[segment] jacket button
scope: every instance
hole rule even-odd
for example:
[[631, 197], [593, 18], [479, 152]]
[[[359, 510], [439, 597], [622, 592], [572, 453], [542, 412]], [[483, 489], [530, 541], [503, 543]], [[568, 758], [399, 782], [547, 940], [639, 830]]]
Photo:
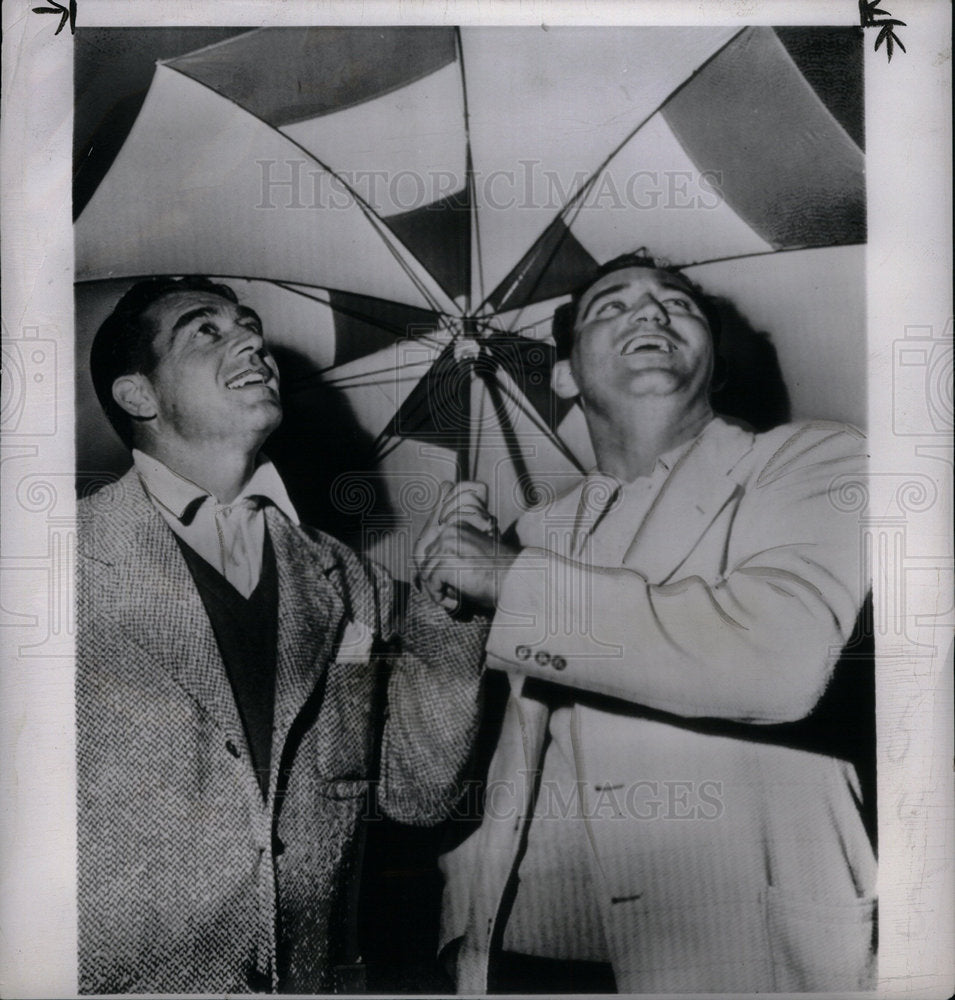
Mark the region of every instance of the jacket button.
[[231, 740], [227, 740], [225, 746], [227, 751], [235, 758], [239, 758], [240, 752], [233, 741]]
[[561, 656], [554, 656], [551, 661], [551, 664], [555, 670], [561, 671], [565, 669], [567, 665], [566, 659]]
[[536, 653], [534, 658], [536, 663], [541, 666], [546, 666], [552, 661], [549, 652], [541, 650]]
[[525, 645], [518, 645], [515, 649], [515, 654], [518, 660], [527, 660], [531, 655], [531, 651], [529, 647]]

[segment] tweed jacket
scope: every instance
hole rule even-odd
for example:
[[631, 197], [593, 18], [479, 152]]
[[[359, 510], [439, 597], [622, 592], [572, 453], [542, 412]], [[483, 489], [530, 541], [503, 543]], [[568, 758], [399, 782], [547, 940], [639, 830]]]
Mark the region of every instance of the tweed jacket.
[[278, 582], [278, 641], [271, 777], [266, 800], [256, 779], [243, 727], [208, 617], [173, 534], [152, 506], [134, 472], [79, 503], [77, 706], [79, 977], [81, 992], [233, 993], [261, 989], [307, 994], [336, 988], [336, 965], [352, 962], [343, 941], [360, 860], [360, 828], [364, 814], [382, 809], [398, 821], [427, 825], [443, 817], [456, 796], [473, 737], [485, 629], [478, 624], [451, 628], [445, 614], [412, 590], [402, 606], [400, 586], [331, 537], [295, 526], [273, 507], [264, 511], [276, 558]]
[[[598, 567], [572, 556], [569, 538], [585, 483], [518, 522], [522, 550], [503, 583], [488, 647], [488, 666], [508, 671], [512, 690], [488, 778], [488, 801], [494, 801], [478, 830], [441, 860], [446, 879], [442, 940], [459, 940], [458, 985], [460, 992], [484, 992], [505, 888], [516, 869], [548, 726], [547, 688], [571, 689], [573, 755], [589, 848], [587, 860], [618, 988], [623, 992], [717, 992], [849, 990], [872, 987], [875, 858], [860, 816], [858, 778], [851, 764], [779, 737], [816, 707], [855, 622], [866, 588], [860, 569], [860, 525], [844, 498], [865, 472], [861, 434], [830, 422], [788, 425], [758, 436], [716, 419], [670, 471], [645, 517], [618, 538], [620, 564]], [[570, 912], [539, 919], [574, 919]]]

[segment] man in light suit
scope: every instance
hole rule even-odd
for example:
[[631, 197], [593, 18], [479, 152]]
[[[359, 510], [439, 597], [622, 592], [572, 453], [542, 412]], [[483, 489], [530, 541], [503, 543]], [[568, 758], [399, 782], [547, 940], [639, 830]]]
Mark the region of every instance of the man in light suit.
[[874, 986], [875, 859], [862, 819], [859, 782], [853, 766], [799, 735], [824, 697], [865, 595], [858, 524], [838, 497], [864, 474], [864, 442], [857, 430], [831, 422], [789, 424], [758, 435], [715, 416], [710, 404], [717, 335], [711, 303], [680, 273], [634, 256], [613, 262], [572, 301], [572, 343], [559, 343], [553, 385], [560, 395], [581, 400], [598, 466], [571, 490], [518, 521], [519, 545], [508, 545], [494, 530], [476, 489], [463, 488], [436, 512], [417, 549], [422, 578], [438, 599], [463, 597], [494, 611], [487, 666], [505, 672], [511, 689], [486, 785], [481, 827], [442, 859], [446, 882], [442, 938], [462, 992], [575, 991], [668, 992], [847, 991]]
[[123, 478], [80, 502], [77, 680], [79, 979], [81, 992], [229, 993], [259, 991], [310, 993], [355, 987], [354, 904], [361, 860], [362, 824], [381, 808], [397, 821], [430, 825], [444, 816], [455, 798], [474, 732], [484, 630], [479, 623], [449, 629], [445, 613], [333, 539], [300, 524], [277, 472], [260, 449], [281, 418], [277, 368], [265, 344], [260, 319], [227, 288], [199, 277], [141, 281], [125, 295], [97, 333], [90, 361], [103, 409], [133, 453], [134, 466]]

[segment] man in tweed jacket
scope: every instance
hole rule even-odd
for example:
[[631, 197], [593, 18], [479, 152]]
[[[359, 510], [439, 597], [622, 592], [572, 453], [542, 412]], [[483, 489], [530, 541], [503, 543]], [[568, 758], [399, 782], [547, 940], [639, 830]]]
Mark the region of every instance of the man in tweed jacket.
[[300, 526], [277, 475], [259, 449], [281, 418], [277, 370], [264, 344], [259, 318], [226, 287], [200, 279], [153, 279], [131, 288], [98, 332], [91, 359], [98, 396], [114, 426], [134, 452], [135, 467], [122, 478], [79, 503], [79, 618], [77, 672], [79, 979], [82, 993], [320, 992], [343, 988], [351, 954], [348, 930], [360, 862], [362, 817], [379, 806], [397, 821], [427, 825], [444, 817], [454, 800], [473, 736], [483, 634], [481, 624], [449, 626], [445, 613], [327, 535]]

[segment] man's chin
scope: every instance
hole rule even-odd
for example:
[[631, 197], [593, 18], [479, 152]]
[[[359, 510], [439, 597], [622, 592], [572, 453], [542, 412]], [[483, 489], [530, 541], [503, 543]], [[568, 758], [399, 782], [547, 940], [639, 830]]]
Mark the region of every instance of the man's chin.
[[284, 416], [281, 406], [278, 406], [275, 413], [270, 420], [266, 421], [266, 426], [263, 432], [267, 435], [271, 435], [282, 423]]
[[280, 403], [276, 400], [270, 404], [266, 402], [255, 408], [255, 415], [248, 420], [249, 429], [259, 433], [263, 441], [271, 435], [281, 425], [284, 414]]

